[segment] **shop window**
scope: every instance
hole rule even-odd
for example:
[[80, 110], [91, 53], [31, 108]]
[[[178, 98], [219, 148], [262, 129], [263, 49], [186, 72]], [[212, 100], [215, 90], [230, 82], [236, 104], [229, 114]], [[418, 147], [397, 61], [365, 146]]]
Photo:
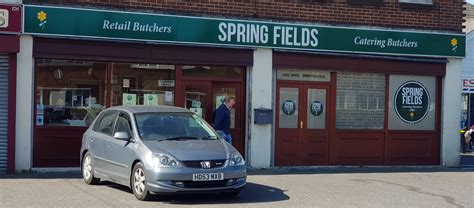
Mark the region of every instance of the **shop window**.
[[183, 72], [183, 76], [188, 77], [204, 77], [223, 78], [242, 78], [243, 74], [242, 75], [243, 71], [242, 67], [230, 67], [210, 66], [183, 66], [182, 68]]
[[389, 121], [388, 126], [390, 130], [435, 130], [436, 86], [436, 78], [428, 76], [390, 75], [389, 104], [390, 107], [389, 112]]
[[112, 63], [112, 82], [113, 86], [112, 99], [112, 105], [149, 105], [153, 106], [160, 105], [167, 105], [172, 106], [174, 105], [175, 81], [175, 65], [151, 64], [141, 64], [119, 63]]
[[337, 98], [336, 109], [336, 129], [384, 129], [385, 111], [385, 86], [386, 84], [385, 75], [381, 74], [356, 73], [337, 72], [337, 87], [336, 94]]
[[105, 99], [104, 95], [106, 71], [106, 63], [99, 62], [66, 60], [46, 59], [38, 59], [36, 63], [35, 79], [36, 81], [36, 114], [35, 125], [40, 126], [89, 126], [98, 114], [104, 107]]

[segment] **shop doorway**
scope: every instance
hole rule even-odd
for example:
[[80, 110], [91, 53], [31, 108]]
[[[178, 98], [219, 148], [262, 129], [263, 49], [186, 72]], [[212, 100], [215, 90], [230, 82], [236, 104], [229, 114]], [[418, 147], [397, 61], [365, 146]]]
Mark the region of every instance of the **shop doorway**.
[[203, 117], [208, 123], [213, 124], [213, 113], [222, 103], [225, 96], [231, 96], [235, 97], [236, 102], [233, 109], [231, 109], [231, 123], [230, 132], [233, 138], [233, 146], [244, 156], [244, 148], [243, 119], [244, 112], [243, 109], [244, 98], [242, 94], [242, 88], [241, 83], [234, 82], [212, 81], [198, 81], [186, 80], [183, 82], [184, 90], [184, 107]]
[[277, 89], [276, 127], [275, 148], [275, 166], [300, 166], [327, 165], [329, 162], [328, 152], [329, 146], [329, 112], [331, 112], [331, 103], [330, 101], [331, 89], [330, 85], [324, 84], [313, 84], [297, 82], [277, 82]]

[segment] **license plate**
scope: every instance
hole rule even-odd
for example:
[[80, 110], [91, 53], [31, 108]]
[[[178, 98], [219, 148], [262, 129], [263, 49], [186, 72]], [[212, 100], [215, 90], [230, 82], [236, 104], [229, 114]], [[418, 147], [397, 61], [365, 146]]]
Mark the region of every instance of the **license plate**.
[[214, 181], [223, 180], [224, 178], [224, 174], [222, 173], [202, 173], [198, 174], [193, 174], [193, 181]]

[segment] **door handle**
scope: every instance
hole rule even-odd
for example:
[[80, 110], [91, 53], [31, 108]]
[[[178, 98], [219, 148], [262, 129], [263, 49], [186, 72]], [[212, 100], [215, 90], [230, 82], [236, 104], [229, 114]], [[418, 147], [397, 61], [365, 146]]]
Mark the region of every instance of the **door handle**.
[[300, 121], [300, 127], [302, 130], [303, 126], [303, 121]]

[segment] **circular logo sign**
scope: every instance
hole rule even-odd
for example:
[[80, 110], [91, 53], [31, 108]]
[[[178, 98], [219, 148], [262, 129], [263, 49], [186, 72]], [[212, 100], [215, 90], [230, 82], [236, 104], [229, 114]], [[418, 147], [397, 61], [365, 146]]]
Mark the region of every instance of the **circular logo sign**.
[[128, 101], [132, 100], [132, 96], [130, 95], [128, 95], [127, 98], [127, 100], [130, 100]]
[[149, 95], [148, 98], [149, 101], [152, 101], [153, 100], [153, 96], [151, 95]]
[[282, 110], [284, 114], [289, 115], [293, 115], [295, 113], [296, 109], [296, 105], [294, 101], [290, 100], [286, 100], [283, 104], [282, 106]]
[[317, 101], [313, 101], [313, 102], [310, 107], [310, 111], [313, 116], [318, 116], [322, 114], [323, 110], [323, 106], [321, 102]]
[[405, 122], [410, 124], [414, 124], [419, 122], [425, 118], [428, 113], [428, 110], [430, 102], [430, 96], [428, 92], [424, 86], [420, 82], [414, 81], [409, 81], [402, 84], [398, 89], [395, 95], [395, 110], [398, 116]]

